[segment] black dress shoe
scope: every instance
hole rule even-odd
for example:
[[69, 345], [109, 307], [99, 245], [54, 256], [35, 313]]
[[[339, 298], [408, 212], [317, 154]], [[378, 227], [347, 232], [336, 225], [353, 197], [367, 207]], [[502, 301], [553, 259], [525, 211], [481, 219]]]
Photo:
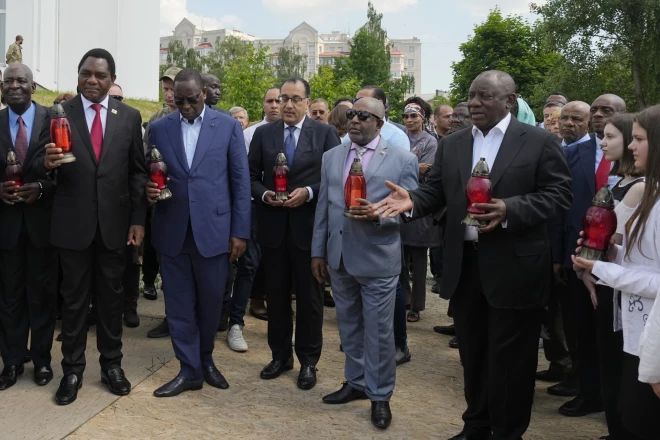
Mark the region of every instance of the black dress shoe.
[[216, 388], [225, 389], [229, 388], [229, 384], [221, 373], [214, 364], [202, 367], [203, 371], [204, 379], [206, 383]]
[[364, 392], [365, 391], [360, 391], [353, 388], [346, 382], [344, 382], [341, 389], [337, 391], [327, 395], [322, 398], [322, 402], [328, 404], [345, 404], [355, 400], [362, 400], [368, 398]]
[[460, 348], [459, 347], [458, 341], [456, 336], [449, 341], [448, 346], [451, 348], [456, 349]]
[[123, 316], [123, 320], [125, 325], [130, 328], [135, 328], [139, 326], [140, 324], [140, 319], [136, 311], [134, 310], [128, 310], [124, 312]]
[[574, 380], [565, 380], [557, 384], [548, 387], [547, 392], [552, 395], [556, 396], [567, 397], [578, 397], [580, 390], [579, 384]]
[[324, 290], [324, 305], [325, 307], [334, 308], [335, 306], [335, 302], [330, 292], [326, 290], [325, 292]]
[[392, 419], [392, 415], [390, 410], [389, 401], [372, 401], [371, 404], [372, 407], [371, 412], [371, 420], [375, 427], [382, 429], [386, 429], [390, 424]]
[[43, 366], [39, 367], [35, 367], [34, 372], [34, 382], [40, 386], [44, 386], [48, 384], [53, 378], [53, 369], [49, 366]]
[[487, 433], [481, 434], [472, 434], [468, 436], [469, 435], [464, 432], [466, 431], [461, 431], [460, 433], [455, 436], [452, 437], [448, 440], [486, 440], [491, 436]]
[[123, 396], [129, 394], [131, 390], [131, 386], [130, 382], [126, 378], [123, 369], [119, 368], [113, 368], [107, 371], [101, 371], [101, 382], [107, 385], [112, 393], [116, 395]]
[[544, 370], [536, 372], [536, 379], [541, 381], [552, 382], [559, 382], [564, 379], [565, 375], [561, 370], [557, 370], [547, 369], [549, 370]]
[[82, 387], [82, 379], [80, 379], [74, 374], [69, 374], [63, 376], [58, 389], [55, 396], [55, 400], [56, 404], [61, 405], [67, 405], [73, 402], [77, 399], [78, 390]]
[[317, 370], [315, 366], [309, 365], [302, 365], [299, 374], [298, 378], [297, 383], [298, 388], [305, 390], [311, 389], [315, 386], [317, 381], [316, 374]]
[[280, 376], [283, 372], [293, 370], [293, 357], [290, 357], [285, 363], [279, 360], [275, 360], [271, 361], [268, 365], [263, 368], [260, 374], [260, 378], [267, 380], [274, 379]]
[[563, 404], [559, 409], [559, 413], [568, 417], [579, 417], [594, 413], [604, 411], [602, 401], [595, 401], [597, 402], [589, 401], [579, 396]]
[[456, 336], [456, 334], [454, 324], [451, 325], [447, 326], [435, 326], [434, 325], [433, 330], [437, 333], [449, 336]]
[[143, 297], [148, 300], [157, 300], [158, 296], [157, 290], [156, 290], [155, 286], [151, 285], [147, 286], [145, 284], [143, 292]]
[[61, 332], [57, 335], [56, 340], [56, 341], [61, 342], [62, 342], [62, 334]]
[[147, 332], [147, 337], [152, 338], [162, 338], [170, 336], [169, 327], [168, 323], [167, 318], [164, 318], [162, 322], [156, 327], [152, 329]]
[[250, 315], [251, 315], [257, 319], [268, 321], [267, 309], [263, 300], [251, 300], [249, 310]]
[[219, 332], [224, 332], [228, 330], [229, 326], [229, 315], [228, 310], [226, 313], [224, 309], [221, 313], [220, 322], [217, 328], [218, 333]]
[[434, 282], [431, 288], [432, 293], [439, 294], [440, 294], [440, 283], [438, 282]]
[[30, 357], [30, 354], [28, 354], [24, 357], [23, 361], [24, 365], [26, 363], [28, 363], [32, 361], [31, 355]]
[[24, 373], [24, 364], [18, 365], [8, 365], [4, 367], [2, 372], [0, 375], [0, 390], [5, 390], [9, 388], [15, 384], [18, 377]]
[[176, 396], [185, 391], [192, 390], [200, 390], [203, 386], [203, 380], [194, 380], [185, 378], [181, 376], [177, 376], [171, 381], [152, 392], [155, 397], [171, 397]]

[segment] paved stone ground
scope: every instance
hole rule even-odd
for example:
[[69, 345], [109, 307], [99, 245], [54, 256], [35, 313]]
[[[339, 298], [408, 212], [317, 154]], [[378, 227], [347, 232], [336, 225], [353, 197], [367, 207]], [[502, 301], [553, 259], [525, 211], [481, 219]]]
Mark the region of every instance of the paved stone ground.
[[[462, 389], [462, 374], [457, 351], [447, 347], [448, 338], [432, 332], [433, 325], [450, 323], [446, 315], [447, 303], [429, 292], [427, 307], [419, 323], [409, 324], [408, 331], [413, 360], [397, 369], [397, 384], [391, 404], [394, 419], [391, 427], [383, 432], [371, 426], [369, 401], [361, 401], [341, 406], [322, 405], [322, 396], [339, 388], [342, 382], [343, 355], [340, 351], [334, 310], [326, 308], [324, 332], [324, 351], [319, 365], [318, 384], [312, 391], [300, 391], [295, 385], [298, 367], [275, 380], [265, 382], [259, 378], [260, 369], [271, 359], [266, 340], [266, 323], [247, 317], [244, 334], [250, 347], [247, 353], [234, 353], [227, 346], [222, 335], [218, 337], [214, 359], [230, 383], [230, 388], [224, 391], [207, 386], [201, 391], [185, 393], [176, 398], [160, 399], [152, 397], [153, 390], [174, 377], [178, 370], [178, 362], [174, 359], [136, 385], [130, 395], [116, 400], [99, 413], [91, 411], [89, 420], [68, 436], [69, 440], [106, 439], [206, 439], [229, 438], [254, 439], [364, 439], [371, 438], [394, 439], [446, 439], [462, 430], [461, 415], [464, 408]], [[547, 384], [538, 383], [531, 427], [525, 436], [525, 440], [596, 439], [607, 432], [601, 415], [570, 420], [559, 415], [556, 409], [566, 400], [546, 394]], [[141, 299], [140, 313], [147, 316], [162, 313], [162, 303], [150, 303]], [[154, 323], [144, 320], [140, 332], [128, 332], [125, 346], [135, 344]], [[140, 340], [140, 344], [162, 344], [162, 341]], [[542, 366], [547, 364], [540, 350], [539, 357]], [[60, 417], [66, 417], [67, 411], [59, 411]], [[62, 438], [45, 436], [31, 438]]]

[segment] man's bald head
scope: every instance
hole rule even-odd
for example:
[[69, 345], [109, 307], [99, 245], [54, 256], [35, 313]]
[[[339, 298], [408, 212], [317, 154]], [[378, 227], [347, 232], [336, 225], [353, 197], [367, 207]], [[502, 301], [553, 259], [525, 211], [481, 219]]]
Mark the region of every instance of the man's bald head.
[[587, 103], [580, 101], [571, 101], [562, 108], [559, 123], [560, 132], [567, 145], [571, 144], [583, 138], [588, 133], [590, 117], [590, 107]]
[[[363, 97], [355, 103], [352, 109], [347, 111], [348, 121], [348, 133], [351, 141], [358, 145], [362, 146], [366, 145], [375, 139], [380, 134], [380, 130], [384, 123], [385, 108], [382, 102], [372, 97]], [[349, 118], [352, 113], [353, 117]]]
[[2, 93], [7, 104], [14, 113], [21, 115], [30, 107], [33, 94], [37, 86], [33, 81], [33, 74], [29, 67], [20, 63], [10, 63], [5, 72], [2, 84]]
[[29, 82], [33, 83], [33, 74], [31, 70], [27, 65], [20, 63], [10, 63], [4, 73], [4, 77], [6, 78], [15, 74], [28, 78]]
[[511, 76], [507, 73], [502, 71], [496, 70], [491, 70], [480, 73], [474, 81], [481, 80], [485, 80], [494, 82], [507, 94], [516, 94], [516, 87], [515, 82]]
[[625, 113], [626, 111], [626, 102], [620, 97], [613, 94], [605, 94], [598, 97], [592, 104], [590, 108], [590, 117], [592, 128], [599, 138], [602, 139], [604, 134], [604, 129], [610, 119], [618, 114]]

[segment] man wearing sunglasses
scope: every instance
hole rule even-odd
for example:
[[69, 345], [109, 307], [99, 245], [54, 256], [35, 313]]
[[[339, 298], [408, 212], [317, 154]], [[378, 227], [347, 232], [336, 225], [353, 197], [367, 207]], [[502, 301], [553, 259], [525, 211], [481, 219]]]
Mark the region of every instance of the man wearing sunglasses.
[[[297, 386], [308, 391], [316, 385], [316, 365], [320, 357], [322, 345], [323, 297], [321, 287], [314, 279], [310, 270], [312, 236], [317, 196], [320, 187], [322, 154], [341, 143], [334, 126], [320, 123], [306, 116], [310, 103], [310, 86], [304, 78], [294, 77], [283, 82], [279, 98], [282, 120], [261, 126], [256, 130], [250, 146], [249, 159], [253, 199], [261, 201], [258, 217], [257, 237], [262, 253], [261, 265], [264, 269], [266, 296], [268, 300], [268, 340], [272, 353], [272, 361], [261, 372], [261, 379], [274, 379], [293, 368], [291, 288], [295, 286], [296, 300], [295, 352], [301, 365]], [[289, 196], [287, 201], [275, 200], [273, 172], [276, 157], [281, 151], [285, 154], [289, 168], [288, 186]]]
[[[312, 246], [312, 271], [319, 283], [323, 282], [327, 260], [336, 307], [337, 318], [342, 347], [346, 355], [345, 372], [346, 382], [340, 390], [324, 397], [323, 402], [327, 404], [344, 404], [357, 399], [370, 399], [372, 403], [371, 421], [377, 428], [386, 429], [392, 421], [389, 403], [395, 383], [395, 349], [393, 324], [396, 290], [401, 267], [400, 223], [398, 218], [381, 220], [369, 213], [369, 206], [387, 197], [390, 192], [384, 184], [386, 179], [393, 179], [401, 185], [416, 188], [418, 184], [418, 162], [416, 156], [391, 145], [380, 135], [384, 122], [384, 106], [377, 99], [366, 97], [355, 103], [353, 109], [347, 111], [350, 141], [324, 154]], [[367, 188], [367, 200], [357, 199], [362, 205], [349, 208], [356, 218], [344, 217], [344, 187], [353, 161], [361, 161]]]
[[[230, 262], [240, 257], [245, 250], [250, 228], [250, 196], [248, 167], [241, 127], [238, 121], [211, 109], [205, 104], [206, 90], [203, 86], [201, 75], [193, 69], [184, 69], [175, 76], [174, 97], [178, 110], [152, 124], [150, 145], [156, 145], [168, 167], [172, 198], [154, 204], [153, 245], [160, 255], [161, 275], [168, 290], [165, 299], [173, 347], [180, 364], [180, 373], [172, 380], [153, 392], [156, 397], [171, 397], [188, 390], [200, 390], [204, 383], [225, 390], [229, 385], [214, 363], [212, 356]], [[155, 183], [150, 182], [147, 187], [147, 198], [153, 204], [160, 193]]]

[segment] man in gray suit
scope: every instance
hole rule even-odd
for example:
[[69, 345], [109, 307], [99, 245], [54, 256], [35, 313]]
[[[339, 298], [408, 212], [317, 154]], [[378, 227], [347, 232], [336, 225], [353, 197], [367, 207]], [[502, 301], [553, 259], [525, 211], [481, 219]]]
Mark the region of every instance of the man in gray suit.
[[361, 159], [367, 186], [367, 198], [375, 203], [389, 196], [389, 190], [383, 185], [384, 181], [394, 179], [401, 185], [418, 186], [418, 163], [413, 154], [392, 146], [379, 135], [385, 112], [383, 104], [374, 98], [366, 97], [356, 102], [352, 110], [348, 110], [350, 144], [345, 143], [324, 153], [312, 245], [312, 270], [319, 283], [323, 283], [326, 259], [330, 269], [341, 343], [346, 356], [345, 371], [346, 382], [340, 390], [324, 397], [322, 402], [330, 404], [344, 404], [353, 400], [369, 398], [372, 402], [371, 420], [376, 427], [386, 429], [391, 421], [389, 402], [395, 383], [395, 352], [393, 330], [393, 318], [396, 288], [401, 268], [401, 245], [398, 218], [379, 221], [368, 200], [357, 199], [362, 205], [350, 208], [356, 218], [345, 218], [344, 187], [350, 167], [355, 158]]

